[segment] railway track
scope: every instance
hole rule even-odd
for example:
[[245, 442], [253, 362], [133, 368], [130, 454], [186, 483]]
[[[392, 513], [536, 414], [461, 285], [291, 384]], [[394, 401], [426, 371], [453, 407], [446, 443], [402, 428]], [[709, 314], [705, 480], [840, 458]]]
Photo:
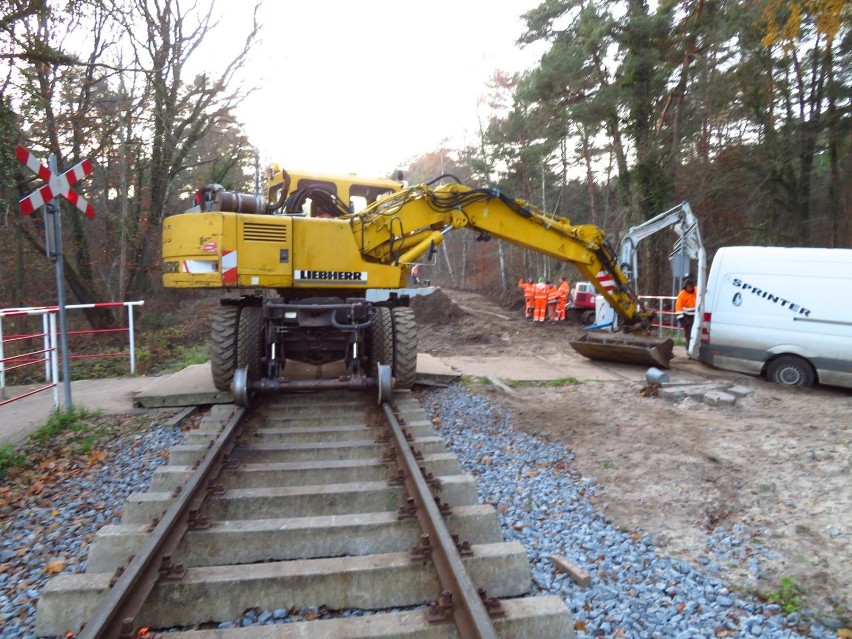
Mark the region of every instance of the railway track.
[[[323, 392], [274, 397], [247, 410], [230, 405], [215, 406], [185, 443], [171, 450], [168, 464], [155, 470], [148, 492], [134, 494], [127, 500], [122, 524], [102, 527], [90, 546], [86, 573], [56, 576], [44, 589], [36, 612], [37, 636], [136, 637], [144, 627], [148, 638], [167, 628], [191, 639], [236, 635], [242, 637], [404, 637], [408, 638], [493, 637], [565, 638], [574, 636], [570, 614], [560, 597], [529, 597], [531, 578], [526, 553], [520, 543], [503, 541], [496, 511], [478, 502], [474, 477], [463, 474], [455, 455], [448, 454], [418, 401], [409, 391], [398, 391], [378, 408], [367, 393]], [[248, 609], [301, 611], [322, 609], [340, 612], [322, 619], [234, 630], [199, 630], [237, 619]]]

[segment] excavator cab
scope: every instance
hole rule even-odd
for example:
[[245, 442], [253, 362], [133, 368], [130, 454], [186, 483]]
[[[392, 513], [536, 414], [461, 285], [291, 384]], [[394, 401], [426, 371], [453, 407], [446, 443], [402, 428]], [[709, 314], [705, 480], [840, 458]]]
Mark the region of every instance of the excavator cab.
[[[366, 178], [354, 175], [343, 175], [319, 174], [301, 171], [291, 172], [277, 170], [267, 182], [267, 201], [272, 202], [284, 202], [296, 192], [324, 192], [341, 203], [348, 213], [358, 213], [381, 198], [386, 197], [401, 190], [406, 185], [403, 181], [395, 179], [378, 179]], [[337, 208], [333, 210], [308, 196], [306, 202], [302, 200], [302, 209], [290, 211], [291, 214], [301, 212], [310, 217], [337, 217], [343, 212]]]

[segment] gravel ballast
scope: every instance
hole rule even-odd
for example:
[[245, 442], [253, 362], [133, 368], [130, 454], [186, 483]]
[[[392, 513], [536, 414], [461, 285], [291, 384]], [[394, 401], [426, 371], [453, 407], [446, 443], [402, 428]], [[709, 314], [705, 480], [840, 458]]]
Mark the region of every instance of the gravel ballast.
[[41, 590], [52, 576], [51, 572], [76, 573], [85, 571], [88, 544], [103, 525], [119, 523], [126, 499], [132, 493], [145, 490], [156, 467], [166, 462], [168, 450], [184, 441], [184, 433], [178, 428], [164, 428], [153, 422], [143, 431], [118, 438], [99, 450], [105, 454], [102, 461], [44, 486], [36, 499], [14, 513], [12, 517], [3, 522], [0, 552], [0, 639], [19, 639], [32, 637], [37, 603]]
[[[418, 394], [421, 402], [451, 451], [458, 455], [464, 469], [478, 478], [481, 502], [494, 504], [500, 516], [504, 538], [524, 544], [532, 566], [533, 594], [555, 594], [563, 597], [573, 614], [578, 637], [694, 638], [729, 637], [776, 639], [800, 637], [835, 638], [836, 633], [799, 612], [786, 615], [780, 606], [730, 591], [717, 568], [726, 562], [738, 562], [759, 573], [761, 552], [745, 553], [735, 530], [717, 531], [708, 540], [708, 552], [694, 564], [659, 553], [650, 534], [620, 530], [605, 515], [606, 507], [593, 478], [579, 476], [572, 464], [573, 454], [562, 446], [519, 431], [506, 411], [457, 385]], [[84, 572], [87, 545], [101, 525], [118, 522], [124, 502], [131, 493], [145, 490], [155, 467], [168, 459], [162, 452], [183, 441], [182, 431], [152, 424], [146, 431], [117, 440], [110, 446], [108, 462], [57, 483], [45, 492], [44, 506], [21, 508], [4, 526], [0, 543], [0, 584], [0, 639], [31, 637], [39, 593], [50, 577], [45, 566], [58, 559], [65, 562], [64, 572]], [[284, 623], [306, 619], [305, 611], [250, 610], [239, 619], [217, 625], [222, 628]], [[554, 567], [549, 555], [563, 556], [591, 576], [591, 585], [584, 589]]]
[[[578, 637], [694, 638], [701, 637], [758, 637], [764, 639], [801, 637], [836, 638], [835, 632], [799, 612], [785, 614], [781, 606], [732, 592], [718, 573], [718, 566], [730, 562], [745, 563], [750, 571], [760, 571], [761, 551], [745, 553], [735, 530], [716, 531], [708, 538], [707, 553], [696, 564], [659, 554], [650, 535], [620, 530], [605, 516], [605, 504], [598, 494], [594, 478], [579, 476], [572, 467], [573, 454], [562, 446], [521, 432], [499, 407], [454, 385], [421, 397], [424, 407], [465, 470], [478, 478], [480, 499], [497, 507], [505, 539], [521, 542], [527, 550], [533, 571], [534, 594], [560, 594], [572, 610]], [[585, 590], [554, 568], [549, 555], [561, 555], [591, 575], [591, 586]]]

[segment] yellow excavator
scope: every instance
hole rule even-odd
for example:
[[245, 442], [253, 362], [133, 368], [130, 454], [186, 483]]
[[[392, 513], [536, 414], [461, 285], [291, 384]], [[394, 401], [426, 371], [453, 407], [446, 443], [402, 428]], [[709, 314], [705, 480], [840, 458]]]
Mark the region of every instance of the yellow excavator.
[[[225, 288], [230, 294], [222, 300], [212, 321], [211, 364], [215, 387], [232, 391], [237, 402], [245, 405], [258, 393], [327, 388], [355, 389], [377, 387], [380, 399], [387, 396], [393, 386], [407, 388], [414, 384], [417, 352], [417, 332], [407, 284], [412, 267], [431, 259], [449, 231], [466, 228], [476, 230], [482, 239], [499, 238], [574, 265], [597, 289], [618, 316], [621, 329], [630, 335], [602, 338], [585, 356], [667, 366], [672, 356], [672, 341], [637, 337], [648, 329], [654, 313], [642, 308], [602, 230], [592, 225], [578, 225], [492, 188], [475, 188], [452, 182], [432, 187], [438, 181], [408, 187], [401, 181], [280, 171], [270, 180], [268, 197], [232, 193], [217, 185], [203, 186], [196, 195], [194, 208], [165, 218], [162, 238], [163, 282], [167, 288]], [[347, 373], [334, 379], [291, 380], [281, 374], [287, 360], [318, 365], [344, 360]]]

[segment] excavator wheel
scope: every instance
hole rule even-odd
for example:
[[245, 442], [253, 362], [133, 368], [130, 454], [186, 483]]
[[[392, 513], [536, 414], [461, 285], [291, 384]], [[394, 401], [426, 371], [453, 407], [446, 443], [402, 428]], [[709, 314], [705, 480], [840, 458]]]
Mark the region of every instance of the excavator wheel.
[[214, 384], [217, 390], [228, 391], [237, 365], [237, 348], [238, 330], [241, 307], [234, 305], [221, 305], [216, 310], [213, 317], [211, 331], [211, 345], [210, 349], [211, 367]]
[[243, 306], [240, 314], [237, 334], [236, 367], [247, 369], [249, 378], [253, 380], [262, 379], [264, 371], [261, 364], [263, 327], [262, 318], [262, 308], [258, 306]]
[[392, 310], [394, 345], [394, 354], [393, 371], [397, 387], [407, 389], [412, 387], [415, 381], [418, 343], [415, 319], [413, 310], [407, 307], [397, 307]]
[[370, 369], [375, 371], [378, 364], [393, 365], [393, 352], [394, 348], [393, 335], [393, 326], [391, 312], [390, 308], [382, 307], [374, 307], [371, 326], [371, 339], [370, 344], [371, 362]]

